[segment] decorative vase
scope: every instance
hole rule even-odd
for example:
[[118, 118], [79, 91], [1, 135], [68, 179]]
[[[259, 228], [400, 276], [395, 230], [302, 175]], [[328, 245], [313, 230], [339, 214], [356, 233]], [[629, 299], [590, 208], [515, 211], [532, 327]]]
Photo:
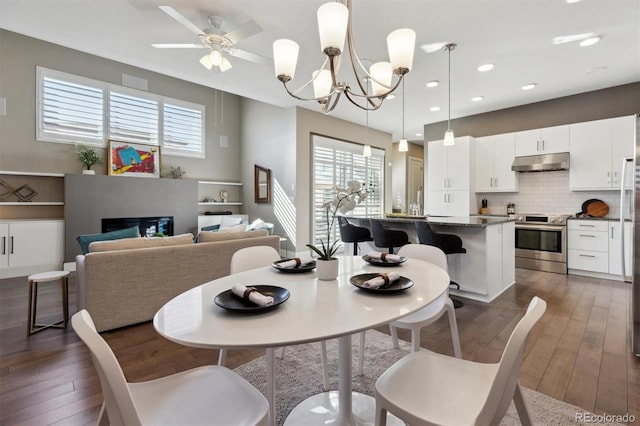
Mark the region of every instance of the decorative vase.
[[316, 271], [318, 279], [328, 281], [334, 280], [337, 278], [339, 269], [339, 260], [336, 258], [331, 258], [330, 260], [326, 260], [316, 259]]
[[84, 170], [83, 169], [82, 174], [89, 175], [95, 175], [95, 172], [96, 171], [88, 169], [90, 170]]

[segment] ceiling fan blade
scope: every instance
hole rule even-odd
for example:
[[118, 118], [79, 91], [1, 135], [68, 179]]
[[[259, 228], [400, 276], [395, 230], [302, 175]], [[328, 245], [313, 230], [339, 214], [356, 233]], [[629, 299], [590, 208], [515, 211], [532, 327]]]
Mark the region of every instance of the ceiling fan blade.
[[158, 48], [206, 48], [208, 47], [201, 44], [185, 43], [154, 43], [156, 44], [151, 44], [153, 47]]
[[257, 23], [252, 20], [236, 28], [223, 36], [230, 40], [232, 44], [236, 44], [239, 41], [254, 35], [262, 31], [262, 27]]
[[272, 64], [272, 59], [256, 54], [250, 52], [235, 48], [230, 48], [226, 50], [230, 55], [249, 61], [256, 63], [268, 65]]
[[187, 28], [192, 32], [199, 36], [205, 33], [194, 24], [170, 6], [158, 6], [161, 10], [180, 23]]

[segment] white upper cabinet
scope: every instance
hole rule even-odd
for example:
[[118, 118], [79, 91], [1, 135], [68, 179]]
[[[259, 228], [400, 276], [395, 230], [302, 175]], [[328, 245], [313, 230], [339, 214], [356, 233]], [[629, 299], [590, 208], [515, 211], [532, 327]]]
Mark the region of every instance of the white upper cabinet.
[[564, 152], [568, 152], [570, 147], [569, 129], [569, 125], [564, 125], [545, 128], [515, 132], [515, 156], [525, 156], [545, 154]]
[[[634, 142], [635, 116], [625, 116], [616, 118], [584, 122], [571, 125], [570, 170], [570, 189], [577, 190], [619, 189], [621, 182], [623, 157], [634, 157]], [[627, 187], [631, 189], [632, 181], [632, 169], [630, 165], [627, 169]]]
[[476, 139], [475, 155], [475, 192], [514, 192], [518, 190], [518, 181], [516, 172], [511, 171], [511, 167], [515, 154], [515, 133], [502, 134], [483, 137]]

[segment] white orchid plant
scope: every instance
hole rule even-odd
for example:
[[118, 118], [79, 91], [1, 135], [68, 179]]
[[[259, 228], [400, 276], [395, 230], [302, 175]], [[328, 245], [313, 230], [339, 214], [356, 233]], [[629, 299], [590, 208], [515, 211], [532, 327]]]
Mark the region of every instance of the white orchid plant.
[[327, 228], [327, 233], [326, 240], [320, 240], [321, 246], [309, 244], [305, 245], [318, 254], [320, 260], [330, 260], [339, 248], [338, 244], [340, 240], [331, 241], [332, 230], [338, 213], [345, 214], [355, 209], [356, 206], [366, 200], [369, 192], [365, 185], [357, 181], [349, 181], [346, 188], [342, 188], [336, 185], [333, 199], [324, 203], [322, 207], [325, 209], [325, 213]]

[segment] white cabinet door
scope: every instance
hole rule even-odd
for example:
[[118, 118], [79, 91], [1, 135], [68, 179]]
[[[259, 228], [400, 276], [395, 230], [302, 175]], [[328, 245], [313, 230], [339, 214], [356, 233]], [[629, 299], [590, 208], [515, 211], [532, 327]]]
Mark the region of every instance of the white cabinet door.
[[447, 210], [448, 211], [447, 207], [448, 203], [447, 201], [448, 191], [429, 191], [427, 199], [427, 210], [428, 214], [436, 216], [448, 216]]
[[493, 186], [494, 192], [514, 192], [518, 190], [518, 184], [517, 173], [512, 171], [511, 168], [515, 155], [515, 133], [495, 135], [493, 139], [494, 149], [494, 175]]
[[[611, 157], [612, 162], [613, 186], [615, 190], [621, 185], [620, 179], [622, 171], [622, 162], [624, 158], [634, 157], [635, 143], [634, 133], [635, 133], [635, 116], [625, 116], [611, 119], [612, 132]], [[633, 189], [633, 168], [631, 163], [627, 163], [626, 189]]]
[[9, 223], [0, 223], [0, 269], [9, 267], [9, 253], [10, 249], [9, 246], [10, 242], [9, 227]]
[[494, 139], [491, 135], [486, 137], [481, 137], [476, 139], [475, 164], [475, 188], [476, 192], [493, 192], [494, 189], [493, 184], [495, 167], [494, 166]]
[[611, 124], [609, 120], [598, 120], [571, 125], [570, 170], [570, 186], [571, 190], [592, 189], [608, 189], [612, 188], [611, 151]]
[[442, 190], [446, 190], [448, 186], [447, 180], [448, 176], [447, 173], [448, 169], [447, 156], [447, 147], [443, 145], [443, 141], [433, 141], [428, 143], [428, 165], [427, 176], [428, 180], [427, 184], [430, 191]]
[[470, 189], [471, 169], [471, 139], [468, 137], [455, 138], [455, 145], [447, 147], [447, 166], [448, 190], [454, 191]]
[[516, 156], [524, 156], [564, 152], [568, 152], [570, 147], [570, 130], [568, 125], [552, 127], [516, 132], [515, 137], [516, 148], [515, 150]]
[[63, 245], [64, 237], [64, 230], [63, 221], [25, 221], [23, 222], [14, 222], [10, 223], [11, 249], [9, 263], [9, 267], [13, 268], [24, 267], [34, 265], [59, 265], [58, 268], [62, 266], [64, 255]]
[[452, 191], [448, 193], [447, 214], [449, 216], [468, 216], [470, 213], [470, 199], [468, 191]]
[[[612, 220], [609, 224], [609, 274], [615, 275], [620, 278], [622, 274], [622, 251], [621, 242], [620, 223]], [[631, 242], [632, 232], [632, 222], [625, 222], [624, 227], [625, 236], [624, 240], [625, 274], [627, 276], [631, 276], [632, 260], [632, 246]]]

